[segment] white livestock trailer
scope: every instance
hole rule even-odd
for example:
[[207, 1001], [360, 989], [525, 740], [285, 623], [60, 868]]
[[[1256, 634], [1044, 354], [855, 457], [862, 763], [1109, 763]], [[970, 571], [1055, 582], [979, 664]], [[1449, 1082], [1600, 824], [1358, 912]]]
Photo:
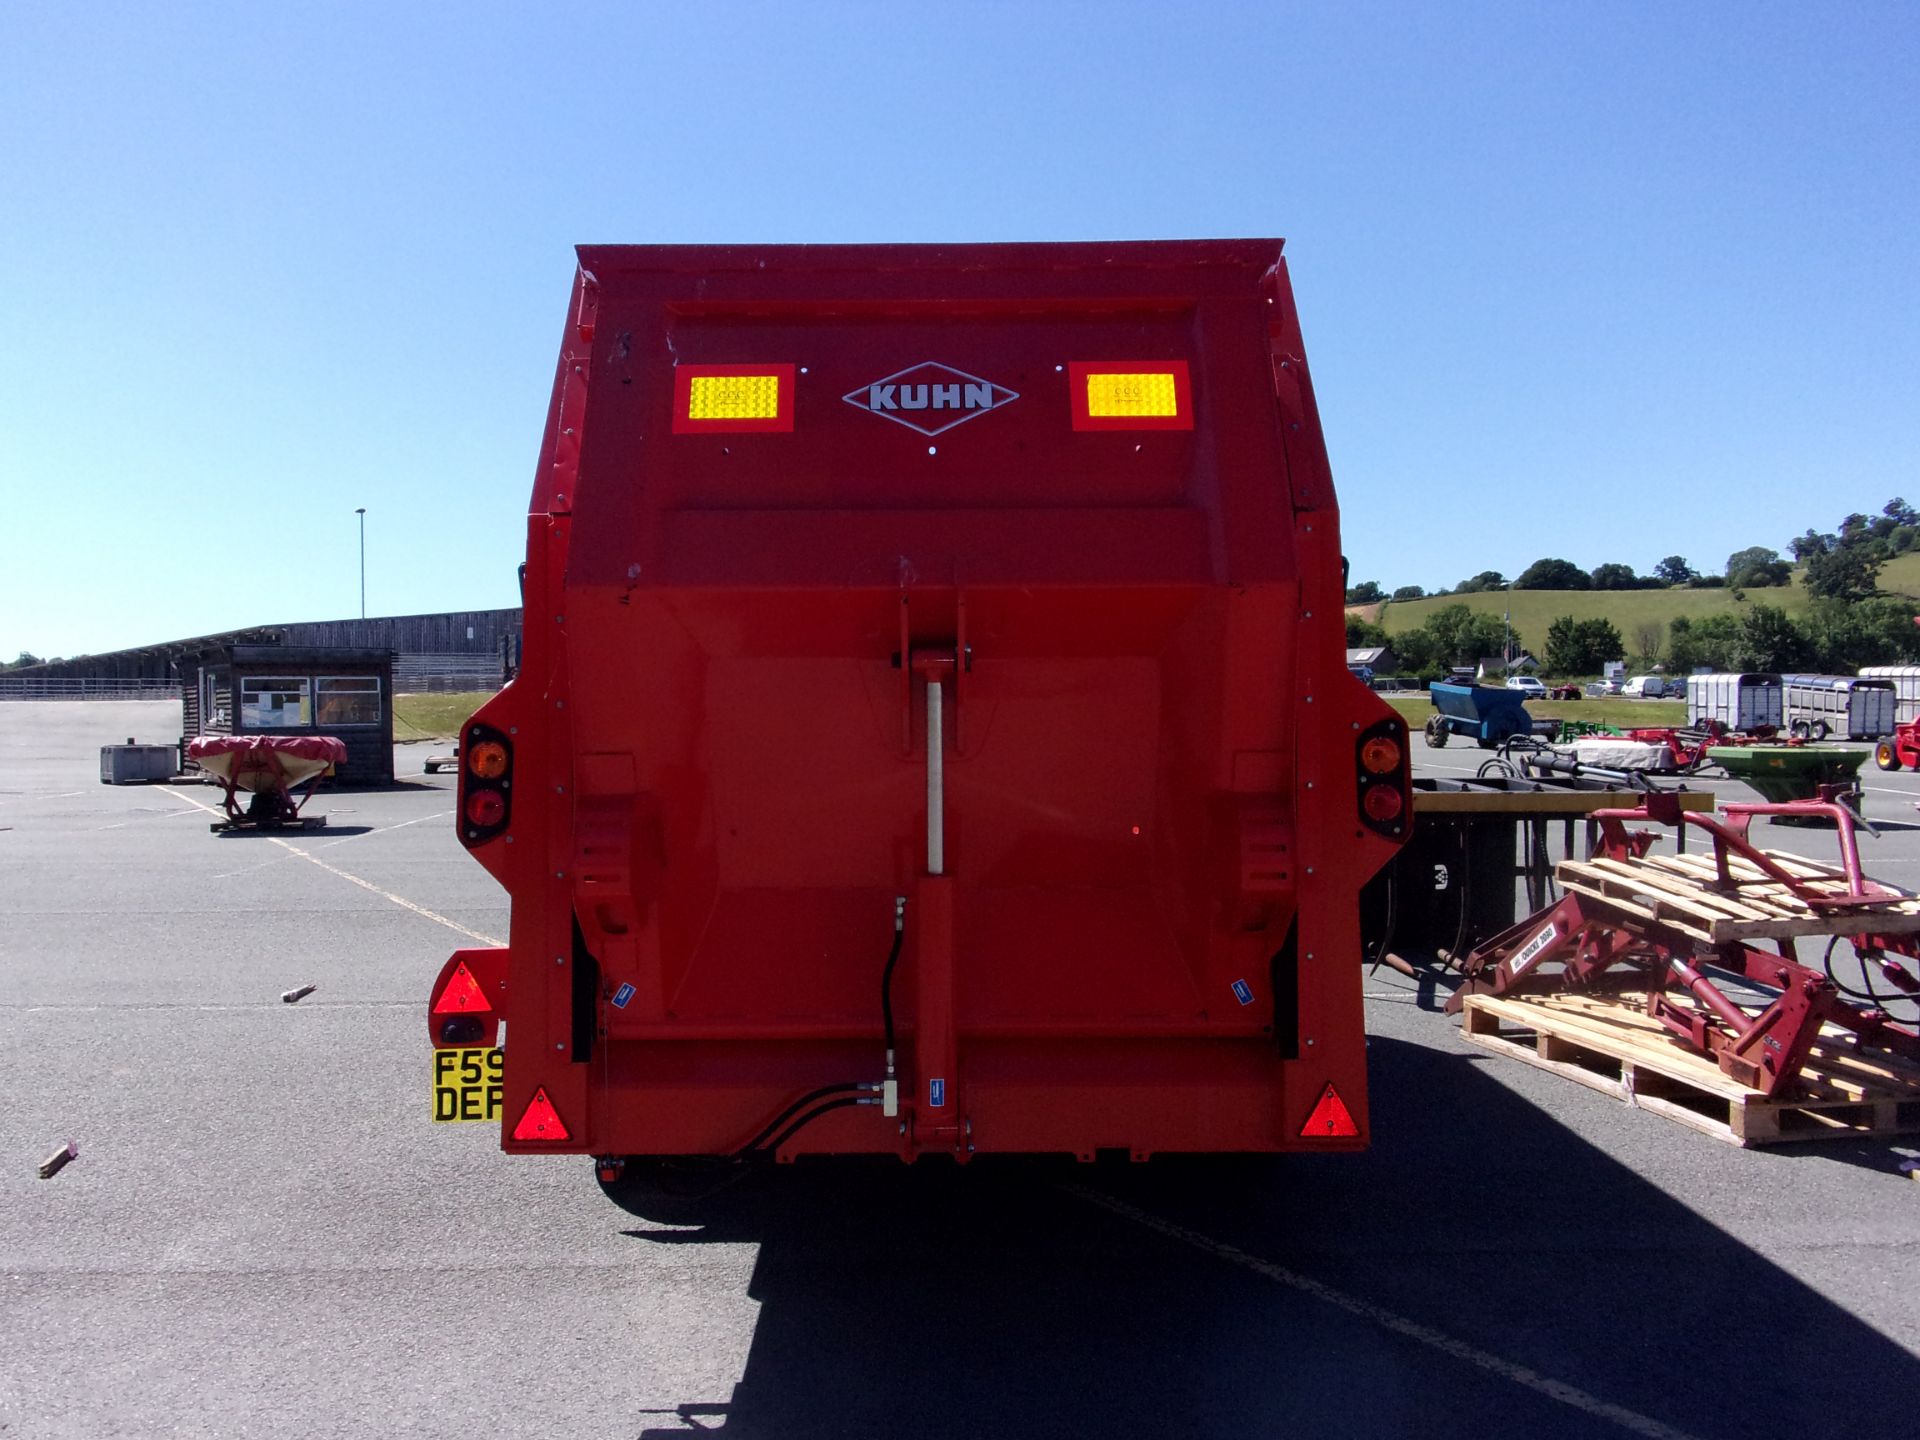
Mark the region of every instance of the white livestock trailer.
[[1784, 688], [1780, 674], [1760, 673], [1692, 674], [1686, 678], [1687, 724], [1693, 726], [1716, 720], [1730, 731], [1747, 732], [1762, 726], [1782, 727], [1784, 723]]
[[1884, 679], [1892, 684], [1896, 694], [1897, 709], [1896, 720], [1902, 723], [1920, 718], [1920, 666], [1908, 665], [1877, 665], [1860, 667], [1858, 674], [1862, 679]]
[[1785, 717], [1790, 733], [1804, 739], [1824, 740], [1830, 737], [1852, 740], [1875, 740], [1892, 733], [1896, 724], [1896, 694], [1893, 682], [1882, 678], [1804, 674], [1784, 675]]

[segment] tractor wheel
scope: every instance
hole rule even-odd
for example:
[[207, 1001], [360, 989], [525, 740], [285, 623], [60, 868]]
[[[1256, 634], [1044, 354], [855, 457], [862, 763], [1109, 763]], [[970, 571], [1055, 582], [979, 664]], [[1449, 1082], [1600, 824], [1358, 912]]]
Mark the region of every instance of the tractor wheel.
[[1432, 748], [1445, 748], [1450, 735], [1439, 716], [1432, 716], [1425, 722], [1424, 731], [1428, 745]]
[[1903, 763], [1898, 749], [1892, 742], [1883, 740], [1875, 748], [1875, 763], [1881, 770], [1890, 772], [1900, 770]]

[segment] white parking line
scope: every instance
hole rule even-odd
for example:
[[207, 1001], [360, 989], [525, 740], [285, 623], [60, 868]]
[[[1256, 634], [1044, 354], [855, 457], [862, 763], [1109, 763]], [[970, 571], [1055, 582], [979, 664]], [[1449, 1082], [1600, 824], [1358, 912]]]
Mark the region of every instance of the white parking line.
[[[0, 1012], [27, 1014], [75, 1012], [114, 1012], [170, 1010], [204, 1012], [256, 1011], [285, 1011], [286, 1002], [275, 1000], [258, 1002], [196, 1003], [143, 1002], [106, 1004], [100, 1003], [0, 1003]], [[301, 1005], [302, 1010], [342, 1008], [376, 1008], [414, 1010], [420, 1003], [416, 1000], [323, 1000], [310, 998]]]
[[[357, 834], [349, 835], [312, 847], [316, 850], [330, 848], [374, 835], [450, 816], [456, 812], [449, 810], [386, 826], [374, 828]], [[283, 855], [242, 869], [217, 875], [213, 878], [233, 878], [285, 862], [288, 856]], [[311, 854], [290, 845], [285, 848], [305, 859]]]
[[355, 840], [363, 839], [370, 835], [383, 833], [434, 820], [442, 819], [456, 813], [451, 809], [391, 825], [374, 828], [360, 834], [347, 836], [313, 847], [317, 849], [331, 848]]
[[1694, 1440], [1688, 1433], [1459, 1340], [1447, 1334], [1230, 1245], [1106, 1195], [1077, 1186], [1063, 1186], [1070, 1193], [1157, 1232], [1256, 1273], [1505, 1380], [1651, 1440]]
[[[174, 812], [154, 811], [135, 816], [131, 819], [102, 826], [96, 828], [103, 830], [123, 828], [139, 822], [159, 818], [180, 818], [190, 813], [185, 811]], [[199, 808], [206, 809], [210, 808], [193, 801]], [[171, 796], [176, 792], [168, 791]], [[216, 810], [209, 813], [221, 813]]]
[[[367, 890], [400, 907], [408, 910], [482, 944], [495, 947], [505, 946], [506, 941], [470, 929], [446, 917], [395, 894], [383, 890], [372, 883], [332, 865], [278, 837], [266, 836], [270, 842], [336, 876]], [[223, 812], [189, 796], [170, 791], [177, 798], [210, 814], [220, 816]]]

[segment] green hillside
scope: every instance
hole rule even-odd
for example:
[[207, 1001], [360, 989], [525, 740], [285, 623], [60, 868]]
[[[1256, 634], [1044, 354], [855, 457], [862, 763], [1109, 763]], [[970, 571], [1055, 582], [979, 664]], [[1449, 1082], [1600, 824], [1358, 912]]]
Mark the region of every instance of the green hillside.
[[[1747, 589], [1742, 603], [1728, 589], [1676, 589], [1621, 591], [1582, 591], [1518, 590], [1433, 597], [1378, 606], [1378, 620], [1390, 634], [1419, 629], [1432, 614], [1446, 606], [1463, 603], [1474, 611], [1499, 616], [1510, 612], [1513, 626], [1536, 653], [1544, 644], [1548, 627], [1560, 616], [1609, 619], [1632, 646], [1636, 626], [1649, 621], [1663, 623], [1683, 615], [1693, 619], [1722, 614], [1736, 614], [1755, 603], [1769, 605], [1796, 615], [1806, 610], [1810, 600], [1796, 572], [1789, 586]], [[1889, 593], [1920, 596], [1920, 551], [1890, 559], [1880, 570], [1879, 587]]]

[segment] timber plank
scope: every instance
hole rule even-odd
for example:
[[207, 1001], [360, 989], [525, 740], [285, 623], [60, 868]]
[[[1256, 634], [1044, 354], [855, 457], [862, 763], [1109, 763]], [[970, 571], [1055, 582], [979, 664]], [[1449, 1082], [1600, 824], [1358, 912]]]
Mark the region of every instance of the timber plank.
[[1795, 1141], [1889, 1136], [1920, 1131], [1920, 1066], [1885, 1052], [1864, 1051], [1832, 1027], [1817, 1041], [1802, 1071], [1804, 1083], [1793, 1095], [1771, 1100], [1725, 1075], [1713, 1061], [1685, 1047], [1645, 1011], [1646, 995], [1630, 992], [1618, 995], [1568, 994], [1529, 998], [1469, 996], [1463, 1009], [1461, 1038], [1468, 1043], [1561, 1076], [1720, 1141], [1744, 1147]]
[[1662, 926], [1680, 930], [1692, 937], [1712, 944], [1709, 932], [1697, 922], [1686, 917], [1660, 913], [1657, 909], [1641, 905], [1593, 885], [1585, 884], [1567, 875], [1558, 875], [1558, 882], [1564, 890], [1584, 896], [1616, 911]]
[[1747, 920], [1767, 917], [1726, 892], [1707, 888], [1694, 878], [1665, 871], [1656, 864], [1596, 860], [1587, 862], [1565, 862], [1571, 864], [1584, 864], [1626, 884], [1643, 884], [1698, 906], [1708, 918]]
[[1563, 886], [1632, 915], [1681, 930], [1712, 945], [1737, 940], [1920, 932], [1920, 901], [1910, 896], [1889, 904], [1864, 905], [1859, 908], [1815, 910], [1777, 884], [1761, 901], [1755, 891], [1743, 890], [1738, 901], [1696, 879], [1644, 860], [1631, 862], [1605, 860], [1563, 861], [1556, 867], [1556, 879]]

